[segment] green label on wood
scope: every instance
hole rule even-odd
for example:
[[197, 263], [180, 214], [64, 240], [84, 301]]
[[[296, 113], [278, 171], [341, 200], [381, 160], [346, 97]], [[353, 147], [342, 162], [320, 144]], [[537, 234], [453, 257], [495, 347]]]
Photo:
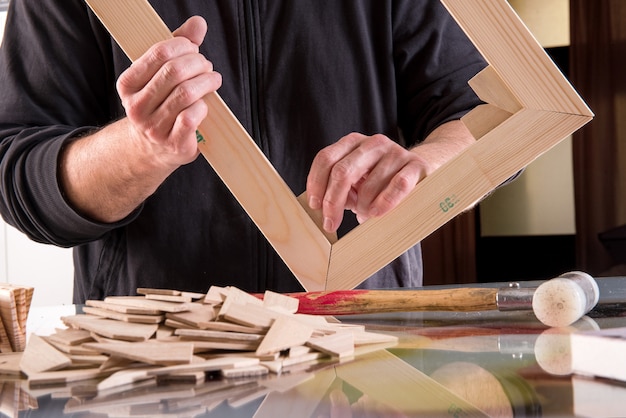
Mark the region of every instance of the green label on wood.
[[458, 204], [459, 200], [455, 194], [454, 194], [449, 197], [445, 198], [444, 200], [439, 203], [440, 209], [445, 213], [452, 209], [456, 204]]

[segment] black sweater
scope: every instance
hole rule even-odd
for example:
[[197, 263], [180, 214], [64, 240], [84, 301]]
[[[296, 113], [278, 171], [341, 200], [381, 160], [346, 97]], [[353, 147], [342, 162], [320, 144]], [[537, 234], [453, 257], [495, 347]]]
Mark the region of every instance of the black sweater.
[[[11, 2], [0, 58], [0, 210], [4, 219], [36, 241], [75, 248], [75, 302], [117, 294], [133, 294], [138, 286], [164, 287], [203, 292], [212, 284], [237, 286], [249, 291], [275, 290], [284, 291], [301, 290], [298, 283], [203, 158], [178, 169], [129, 217], [116, 224], [102, 224], [86, 218], [69, 206], [57, 181], [58, 154], [68, 140], [124, 116], [115, 88], [115, 80], [130, 63], [81, 0], [15, 0]], [[352, 131], [368, 134], [382, 133], [411, 147], [442, 123], [456, 119], [480, 102], [466, 84], [486, 64], [437, 0], [190, 0], [182, 1], [158, 0], [150, 2], [172, 30], [192, 15], [202, 15], [208, 22], [209, 31], [201, 50], [224, 77], [220, 94], [295, 193], [301, 194], [312, 159], [320, 149]], [[420, 286], [422, 277], [421, 251], [417, 245], [364, 283], [365, 287]], [[340, 235], [356, 225], [355, 220], [347, 214]]]

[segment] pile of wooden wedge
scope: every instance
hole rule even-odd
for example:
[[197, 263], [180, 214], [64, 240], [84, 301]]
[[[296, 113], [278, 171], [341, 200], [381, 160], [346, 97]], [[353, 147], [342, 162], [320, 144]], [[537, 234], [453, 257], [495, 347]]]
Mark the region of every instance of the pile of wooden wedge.
[[326, 361], [347, 361], [353, 358], [356, 347], [381, 343], [393, 343], [397, 337], [365, 331], [362, 325], [343, 324], [334, 318], [297, 314], [298, 300], [289, 296], [267, 291], [262, 299], [233, 287], [212, 287], [204, 294], [158, 289], [138, 289], [139, 296], [110, 296], [103, 301], [87, 300], [83, 313], [61, 318], [67, 327], [45, 337], [31, 335], [20, 362], [20, 369], [28, 378], [29, 386], [63, 384], [90, 379], [100, 379], [96, 389], [101, 391], [138, 382], [176, 379], [200, 382], [206, 378], [207, 373], [218, 374], [225, 378], [254, 377], [285, 373], [299, 364]]

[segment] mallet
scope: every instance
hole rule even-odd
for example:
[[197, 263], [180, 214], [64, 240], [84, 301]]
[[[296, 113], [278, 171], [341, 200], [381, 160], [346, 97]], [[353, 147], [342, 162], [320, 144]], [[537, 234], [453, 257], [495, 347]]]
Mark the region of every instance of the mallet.
[[578, 320], [595, 306], [599, 299], [599, 289], [595, 280], [588, 274], [576, 271], [567, 273], [543, 283], [535, 288], [522, 288], [516, 283], [506, 288], [476, 288], [405, 290], [352, 290], [340, 291], [295, 293], [288, 295], [299, 299], [298, 313], [322, 315], [343, 315], [373, 313], [420, 311], [457, 311], [462, 312], [496, 310], [504, 311], [523, 310], [533, 310], [537, 318], [546, 325], [553, 327], [567, 326]]

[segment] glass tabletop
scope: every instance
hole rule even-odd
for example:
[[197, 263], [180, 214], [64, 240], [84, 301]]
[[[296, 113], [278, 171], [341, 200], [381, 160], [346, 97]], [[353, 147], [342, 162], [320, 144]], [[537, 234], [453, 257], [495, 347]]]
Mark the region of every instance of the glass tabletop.
[[[391, 417], [424, 416], [470, 417], [479, 416], [514, 417], [618, 416], [622, 414], [626, 387], [621, 383], [572, 375], [569, 359], [569, 334], [576, 331], [626, 326], [626, 278], [598, 279], [601, 291], [600, 304], [584, 318], [567, 328], [549, 328], [538, 321], [530, 311], [504, 312], [409, 312], [338, 317], [343, 322], [365, 325], [367, 330], [398, 336], [398, 343], [363, 347], [350, 359], [313, 361], [288, 368], [279, 375], [257, 378], [226, 379], [208, 374], [202, 382], [143, 383], [98, 393], [93, 381], [56, 386], [29, 387], [26, 380], [8, 377], [2, 378], [0, 411], [7, 416], [216, 417]], [[42, 322], [43, 318], [34, 317], [33, 322]], [[45, 314], [48, 320], [55, 315]]]

